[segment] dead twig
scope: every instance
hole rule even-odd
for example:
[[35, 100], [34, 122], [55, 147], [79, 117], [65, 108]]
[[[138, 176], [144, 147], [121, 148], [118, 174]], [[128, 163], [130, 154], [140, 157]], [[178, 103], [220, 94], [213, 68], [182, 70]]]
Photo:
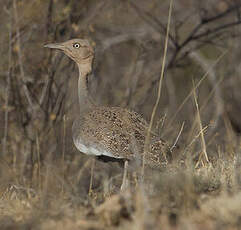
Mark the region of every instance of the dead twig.
[[[204, 151], [202, 151], [205, 157], [207, 163], [209, 163], [209, 161], [206, 148], [206, 144], [203, 131], [201, 118], [200, 113], [199, 106], [197, 100], [196, 90], [194, 88], [193, 93], [194, 98], [196, 109], [197, 109], [197, 113], [199, 128], [201, 132], [201, 140], [202, 150]], [[193, 80], [193, 89], [195, 86], [195, 84]]]
[[[212, 124], [211, 128], [214, 130], [218, 127], [217, 126], [222, 114], [223, 114], [224, 106], [223, 100], [221, 95], [221, 91], [219, 87], [218, 86], [216, 76], [214, 69], [209, 70], [209, 74], [208, 78], [207, 78], [215, 90], [213, 91], [214, 95], [215, 104], [216, 110], [214, 117], [212, 120], [213, 121]], [[205, 59], [200, 56], [197, 52], [194, 52], [190, 53], [191, 57], [205, 70], [208, 69], [208, 65], [209, 66]]]
[[181, 128], [175, 141], [173, 145], [171, 146], [170, 150], [172, 153], [172, 151], [177, 145], [177, 143], [183, 130], [185, 122], [183, 122]]

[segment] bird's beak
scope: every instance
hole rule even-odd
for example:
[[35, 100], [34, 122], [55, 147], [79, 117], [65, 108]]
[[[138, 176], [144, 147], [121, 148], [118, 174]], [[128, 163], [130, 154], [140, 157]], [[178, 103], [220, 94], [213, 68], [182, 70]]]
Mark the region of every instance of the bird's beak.
[[45, 48], [59, 49], [62, 50], [64, 49], [64, 45], [61, 43], [52, 43], [44, 45]]

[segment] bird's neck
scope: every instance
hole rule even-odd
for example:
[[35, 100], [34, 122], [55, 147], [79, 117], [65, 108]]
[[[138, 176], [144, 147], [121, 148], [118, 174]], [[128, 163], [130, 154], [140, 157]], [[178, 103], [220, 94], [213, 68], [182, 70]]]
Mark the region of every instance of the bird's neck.
[[83, 64], [78, 64], [79, 71], [78, 88], [78, 93], [80, 110], [80, 114], [84, 114], [84, 113], [89, 111], [92, 107], [93, 109], [94, 104], [91, 99], [89, 93], [88, 83], [91, 70], [91, 66], [89, 63], [85, 63]]

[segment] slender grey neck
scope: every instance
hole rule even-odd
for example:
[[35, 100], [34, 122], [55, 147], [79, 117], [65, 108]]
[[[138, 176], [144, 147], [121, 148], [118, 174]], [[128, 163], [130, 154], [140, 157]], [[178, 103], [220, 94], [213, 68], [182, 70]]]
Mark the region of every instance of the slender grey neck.
[[92, 108], [94, 107], [94, 103], [93, 103], [91, 98], [90, 98], [88, 86], [88, 79], [91, 68], [88, 63], [84, 63], [86, 64], [78, 64], [79, 71], [78, 88], [78, 95], [79, 99], [80, 113], [81, 115], [88, 111]]

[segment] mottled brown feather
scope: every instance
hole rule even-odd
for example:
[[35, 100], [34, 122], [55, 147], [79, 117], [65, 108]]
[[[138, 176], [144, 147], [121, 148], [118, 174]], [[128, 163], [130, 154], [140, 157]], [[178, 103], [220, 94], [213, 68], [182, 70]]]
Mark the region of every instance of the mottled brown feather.
[[[102, 106], [100, 107], [96, 107], [75, 121], [73, 127], [73, 139], [80, 139], [84, 142], [85, 146], [94, 146], [101, 151], [104, 150], [112, 153], [113, 157], [131, 160], [138, 157], [140, 160], [144, 150], [144, 144], [148, 126], [147, 122], [138, 113], [119, 107], [106, 107]], [[165, 141], [161, 140], [159, 136], [151, 132], [150, 152], [146, 153], [146, 164], [152, 167], [158, 167], [167, 163], [167, 161], [170, 157], [169, 145]]]

